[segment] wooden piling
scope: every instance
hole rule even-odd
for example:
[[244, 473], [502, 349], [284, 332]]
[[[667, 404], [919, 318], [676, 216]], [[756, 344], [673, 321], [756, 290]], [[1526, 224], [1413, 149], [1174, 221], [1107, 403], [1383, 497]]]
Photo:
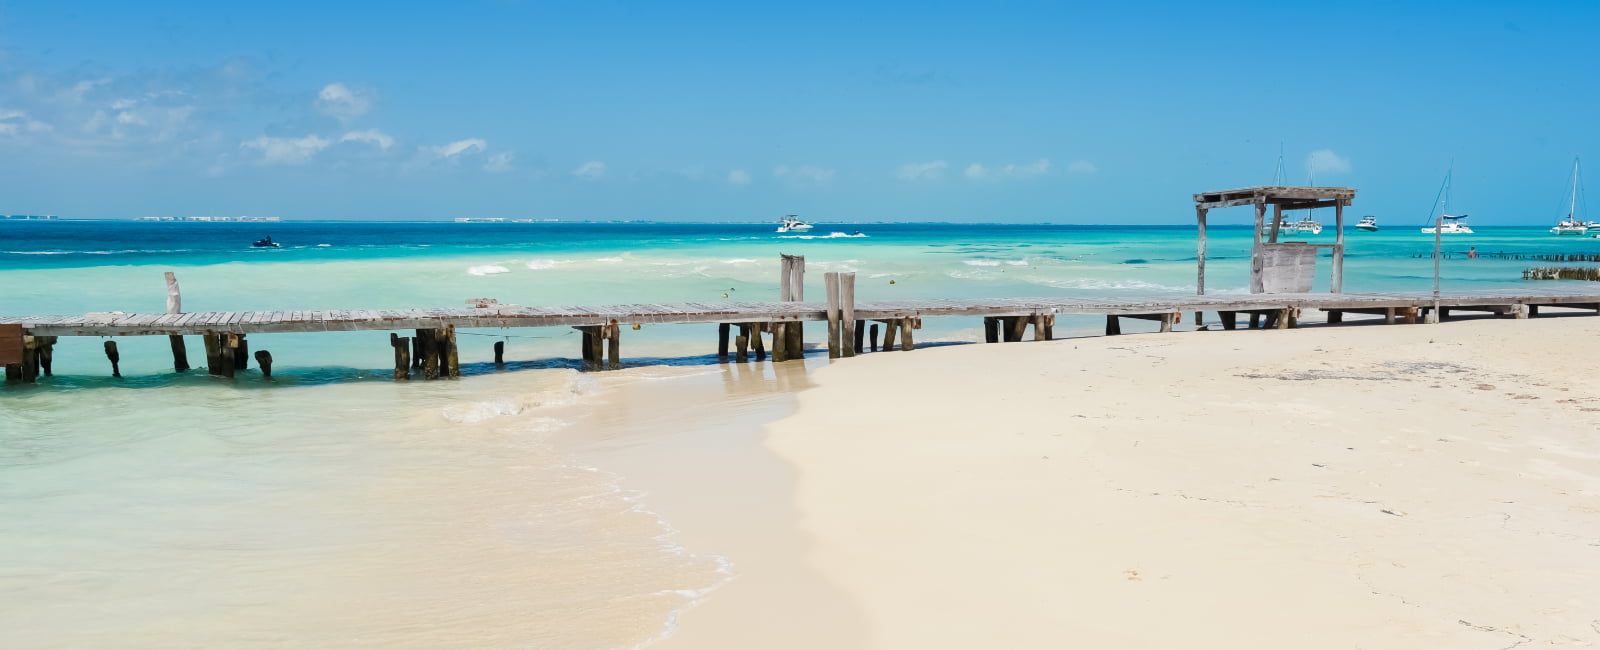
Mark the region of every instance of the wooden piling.
[[893, 351], [895, 348], [895, 341], [899, 328], [900, 319], [889, 319], [884, 322], [885, 326], [882, 348], [883, 351]]
[[237, 346], [234, 351], [233, 357], [234, 367], [235, 371], [248, 369], [249, 354], [248, 347], [248, 342], [245, 334], [239, 334], [237, 337]]
[[1327, 312], [1327, 323], [1332, 324], [1337, 324], [1342, 323], [1344, 314], [1343, 310], [1332, 310]]
[[504, 359], [505, 341], [498, 341], [493, 344], [494, 363], [497, 369], [504, 369]]
[[758, 322], [752, 324], [752, 343], [754, 350], [754, 355], [755, 361], [764, 361], [767, 355], [763, 340], [763, 335], [769, 325], [766, 323]]
[[1251, 312], [1248, 327], [1254, 329], [1260, 327], [1263, 316], [1260, 312]]
[[218, 335], [219, 353], [220, 376], [231, 379], [235, 377], [235, 368], [236, 362], [234, 355], [238, 346], [238, 335], [231, 333], [223, 333]]
[[843, 330], [841, 336], [842, 357], [852, 357], [856, 355], [860, 347], [858, 327], [858, 323], [855, 319], [855, 303], [854, 299], [855, 273], [840, 273], [838, 277], [841, 311], [841, 322]]
[[32, 336], [25, 336], [23, 343], [20, 378], [23, 383], [34, 383], [38, 377], [39, 369], [37, 350], [38, 345], [37, 338]]
[[1034, 314], [1032, 317], [1034, 335], [1033, 339], [1035, 342], [1046, 340], [1045, 333], [1045, 315], [1041, 314]]
[[781, 322], [775, 322], [771, 324], [773, 341], [772, 346], [772, 361], [776, 363], [788, 360], [787, 348], [789, 339], [786, 330], [787, 323]]
[[589, 352], [592, 370], [600, 370], [604, 368], [605, 353], [604, 348], [604, 335], [602, 326], [591, 326], [586, 329], [588, 336], [586, 340], [590, 348]]
[[1114, 335], [1120, 335], [1121, 333], [1120, 321], [1119, 316], [1113, 315], [1106, 315], [1106, 321], [1105, 334], [1109, 336]]
[[1056, 319], [1056, 314], [1050, 314], [1045, 316], [1044, 331], [1044, 336], [1045, 340], [1053, 340], [1053, 330]]
[[[395, 381], [406, 381], [410, 379], [411, 361], [411, 339], [407, 337], [401, 337], [394, 333], [390, 333], [390, 343], [393, 349], [395, 362], [393, 377]], [[271, 372], [263, 364], [263, 375]], [[258, 363], [260, 353], [258, 353]]]
[[915, 319], [908, 319], [899, 319], [900, 326], [901, 348], [902, 351], [912, 351], [914, 347], [912, 332], [917, 323]]
[[827, 341], [828, 355], [830, 359], [840, 358], [842, 348], [840, 339], [842, 332], [840, 320], [841, 314], [838, 272], [825, 272], [824, 277], [824, 285], [826, 297]]
[[204, 347], [207, 363], [207, 374], [215, 376], [221, 374], [222, 356], [222, 350], [220, 341], [215, 333], [209, 332], [201, 336]]
[[[781, 255], [780, 272], [780, 300], [786, 302], [799, 302], [804, 300], [804, 284], [805, 260], [804, 256], [788, 255]], [[804, 341], [803, 324], [799, 321], [785, 323], [784, 331], [787, 337], [785, 344], [785, 359], [804, 358]]]
[[852, 328], [854, 330], [853, 345], [853, 351], [858, 354], [869, 350], [865, 346], [865, 338], [867, 331], [867, 326], [866, 321], [856, 320]]
[[444, 344], [441, 352], [442, 356], [441, 363], [443, 374], [450, 378], [460, 378], [460, 369], [456, 330], [454, 325], [449, 325], [440, 331]]
[[[270, 379], [272, 376], [272, 357], [269, 351], [263, 350], [257, 350], [254, 354], [259, 369], [264, 379]], [[404, 348], [397, 348], [398, 352]]]
[[436, 334], [437, 330], [430, 328], [416, 330], [415, 334], [420, 346], [422, 377], [426, 380], [434, 380], [440, 377], [438, 346]]
[[735, 342], [735, 352], [734, 361], [737, 363], [746, 363], [748, 360], [748, 352], [750, 337], [752, 329], [750, 323], [741, 323], [739, 326], [739, 333], [736, 337]]
[[34, 337], [39, 345], [37, 352], [37, 357], [42, 375], [46, 377], [53, 376], [52, 365], [53, 367], [53, 347], [56, 342], [58, 337], [54, 336], [48, 336], [44, 337]]
[[104, 350], [105, 354], [112, 366], [112, 377], [121, 377], [119, 364], [120, 360], [120, 355], [117, 348], [117, 343], [114, 341], [106, 341], [104, 344]]
[[1160, 327], [1159, 330], [1160, 333], [1169, 333], [1172, 331], [1174, 323], [1176, 319], [1176, 314], [1163, 314], [1159, 322]]
[[983, 321], [985, 333], [985, 341], [988, 343], [995, 343], [999, 342], [999, 319], [996, 317], [984, 317]]
[[1289, 329], [1292, 325], [1292, 309], [1285, 308], [1277, 311], [1274, 317], [1276, 329]]
[[879, 351], [879, 325], [876, 323], [871, 323], [869, 330], [869, 345], [868, 349], [873, 352]]
[[169, 335], [169, 341], [175, 372], [182, 373], [187, 371], [191, 367], [187, 359], [186, 347], [184, 341], [184, 337], [180, 335]]
[[1021, 342], [1031, 321], [1030, 317], [1018, 316], [1020, 317], [1011, 317], [1008, 322], [1011, 330], [1007, 340], [1014, 342]]
[[724, 363], [728, 361], [730, 330], [730, 324], [726, 323], [719, 323], [718, 328], [718, 338], [717, 353], [718, 361]]
[[605, 338], [607, 358], [607, 368], [613, 370], [621, 369], [622, 365], [620, 358], [620, 325], [614, 321], [605, 327]]
[[1224, 330], [1234, 330], [1237, 326], [1237, 313], [1233, 311], [1222, 311], [1218, 312], [1219, 320]]
[[[181, 304], [181, 292], [174, 273], [169, 271], [164, 273], [167, 292], [167, 314], [173, 314], [182, 313]], [[175, 372], [182, 373], [191, 368], [187, 360], [185, 344], [181, 335], [169, 335], [169, 342], [173, 356]]]

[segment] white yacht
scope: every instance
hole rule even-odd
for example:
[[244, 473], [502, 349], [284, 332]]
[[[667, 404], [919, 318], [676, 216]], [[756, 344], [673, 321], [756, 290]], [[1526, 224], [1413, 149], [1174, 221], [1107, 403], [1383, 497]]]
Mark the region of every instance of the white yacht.
[[1443, 223], [1437, 227], [1427, 227], [1421, 228], [1421, 232], [1425, 234], [1474, 234], [1474, 231], [1464, 223], [1468, 215], [1453, 216], [1447, 215], [1442, 215]]
[[796, 232], [802, 232], [811, 230], [813, 226], [799, 219], [797, 215], [790, 214], [782, 217], [780, 227], [775, 231], [779, 233]]
[[1374, 232], [1380, 230], [1375, 216], [1367, 215], [1369, 216], [1363, 216], [1356, 225], [1356, 228], [1361, 231]]
[[1550, 233], [1558, 235], [1585, 235], [1591, 226], [1587, 223], [1570, 219], [1564, 219], [1555, 226], [1550, 229]]
[[1322, 232], [1322, 225], [1309, 216], [1299, 221], [1287, 224], [1287, 228], [1290, 233], [1318, 235]]
[[1581, 187], [1579, 164], [1579, 159], [1575, 158], [1570, 190], [1569, 209], [1565, 216], [1550, 232], [1557, 235], [1585, 235], [1589, 230], [1594, 229], [1600, 230], [1600, 225], [1592, 221], [1583, 221], [1576, 217], [1579, 206], [1578, 197]]

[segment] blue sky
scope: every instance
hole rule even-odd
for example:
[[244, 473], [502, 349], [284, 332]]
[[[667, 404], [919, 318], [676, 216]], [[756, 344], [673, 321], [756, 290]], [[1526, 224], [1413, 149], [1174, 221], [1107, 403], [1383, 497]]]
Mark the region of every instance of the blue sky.
[[[1355, 211], [1398, 224], [1421, 222], [1452, 159], [1456, 181], [1452, 207], [1484, 225], [1554, 222], [1574, 155], [1600, 152], [1600, 51], [1591, 42], [1600, 27], [1600, 3], [1033, 3], [800, 3], [446, 2], [324, 3], [5, 2], [0, 8], [0, 212], [92, 218], [158, 215], [274, 215], [290, 218], [408, 219], [477, 216], [580, 219], [761, 220], [792, 212], [819, 220], [1189, 223], [1193, 192], [1269, 183], [1281, 143], [1290, 180], [1359, 188]], [[1243, 223], [1250, 214], [1241, 208], [1212, 218]]]

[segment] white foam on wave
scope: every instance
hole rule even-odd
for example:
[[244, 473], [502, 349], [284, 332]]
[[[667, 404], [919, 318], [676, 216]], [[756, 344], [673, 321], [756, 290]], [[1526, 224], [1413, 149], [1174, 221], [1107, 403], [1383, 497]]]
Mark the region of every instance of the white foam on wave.
[[757, 260], [746, 258], [737, 258], [733, 259], [723, 260], [722, 263], [727, 264], [752, 264], [757, 262]]
[[999, 266], [1001, 262], [997, 260], [977, 259], [973, 260], [965, 260], [963, 263], [970, 266], [991, 267]]
[[470, 267], [467, 271], [470, 274], [476, 276], [483, 276], [506, 273], [511, 270], [506, 267], [499, 265], [489, 264], [491, 265], [482, 265]]
[[809, 239], [857, 238], [864, 238], [868, 236], [861, 233], [853, 233], [833, 232], [826, 235], [781, 235], [780, 238]]
[[525, 263], [526, 268], [533, 270], [546, 270], [555, 268], [560, 265], [573, 263], [569, 260], [534, 259]]
[[332, 245], [328, 244], [324, 243], [325, 244], [317, 244], [316, 247], [320, 248], [325, 247], [329, 247]]
[[[593, 380], [586, 376], [571, 373], [562, 384], [550, 389], [522, 395], [501, 397], [493, 399], [444, 407], [441, 413], [444, 418], [452, 422], [466, 424], [502, 417], [520, 415], [538, 409], [570, 405], [593, 391]], [[553, 418], [543, 418], [552, 422], [562, 422]]]
[[610, 263], [616, 263], [623, 262], [625, 258], [619, 257], [604, 257], [602, 258], [597, 258], [593, 261], [599, 262]]

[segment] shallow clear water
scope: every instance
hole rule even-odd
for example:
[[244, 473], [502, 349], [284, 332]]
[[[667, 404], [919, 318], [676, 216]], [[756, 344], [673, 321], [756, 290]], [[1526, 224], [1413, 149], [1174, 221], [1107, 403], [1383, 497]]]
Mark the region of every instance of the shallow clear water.
[[[625, 373], [575, 372], [578, 341], [570, 329], [461, 331], [464, 381], [393, 383], [386, 332], [251, 335], [252, 349], [272, 350], [278, 377], [269, 385], [252, 370], [231, 383], [196, 372], [172, 374], [165, 337], [120, 338], [125, 378], [111, 379], [97, 339], [63, 338], [57, 347], [55, 376], [32, 386], [0, 387], [0, 558], [0, 624], [9, 640], [29, 646], [281, 645], [515, 645], [541, 647], [629, 647], [662, 634], [677, 611], [728, 577], [727, 559], [674, 545], [670, 527], [605, 469], [574, 461], [618, 424], [584, 419], [610, 392], [713, 371], [714, 326], [650, 326], [624, 333]], [[187, 310], [338, 309], [455, 306], [477, 296], [526, 305], [777, 299], [778, 253], [806, 255], [809, 298], [821, 297], [820, 271], [855, 271], [858, 300], [928, 297], [1065, 296], [1132, 298], [1144, 293], [1195, 290], [1193, 228], [824, 223], [806, 237], [781, 237], [769, 225], [300, 223], [268, 224], [0, 223], [0, 315], [165, 310], [164, 270], [178, 273]], [[1431, 237], [1399, 225], [1378, 233], [1348, 233], [1346, 291], [1428, 290], [1432, 282]], [[1600, 253], [1600, 239], [1551, 237], [1541, 228], [1481, 228], [1476, 236], [1446, 239], [1446, 251]], [[1242, 292], [1247, 276], [1248, 230], [1223, 226], [1210, 231], [1209, 292]], [[1516, 287], [1530, 261], [1448, 259], [1442, 265], [1446, 289]], [[919, 341], [976, 341], [981, 323], [928, 318]], [[507, 340], [511, 371], [497, 373], [489, 363], [493, 340]], [[285, 248], [255, 251], [247, 243], [269, 233]], [[1097, 329], [1097, 320], [1064, 320], [1057, 329]], [[630, 420], [648, 429], [648, 411]]]

